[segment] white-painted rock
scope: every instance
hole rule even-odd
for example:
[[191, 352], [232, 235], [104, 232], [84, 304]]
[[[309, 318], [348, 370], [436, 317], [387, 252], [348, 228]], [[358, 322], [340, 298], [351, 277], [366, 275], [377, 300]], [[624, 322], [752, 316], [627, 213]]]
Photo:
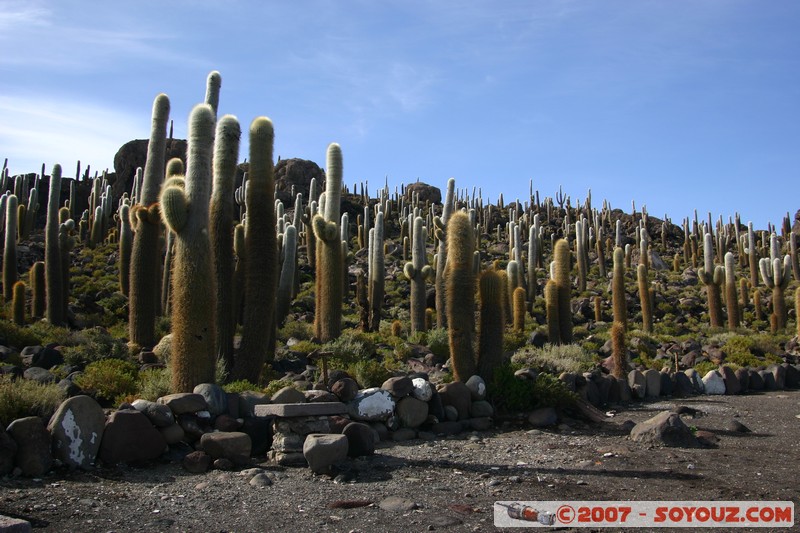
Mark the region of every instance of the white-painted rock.
[[721, 375], [715, 370], [711, 370], [702, 379], [704, 385], [705, 393], [709, 395], [724, 395], [726, 391], [725, 382]]
[[415, 378], [412, 380], [413, 388], [411, 392], [411, 396], [419, 400], [426, 402], [430, 401], [432, 397], [433, 393], [433, 389], [429, 381], [423, 378]]
[[352, 401], [347, 404], [349, 414], [353, 420], [364, 421], [382, 421], [387, 419], [393, 414], [395, 407], [395, 402], [390, 393], [384, 390], [374, 388], [361, 391]]
[[102, 407], [91, 397], [84, 395], [80, 395], [64, 400], [49, 421], [48, 428], [52, 436], [54, 457], [59, 459], [67, 466], [84, 468], [94, 463], [99, 450], [106, 420]]

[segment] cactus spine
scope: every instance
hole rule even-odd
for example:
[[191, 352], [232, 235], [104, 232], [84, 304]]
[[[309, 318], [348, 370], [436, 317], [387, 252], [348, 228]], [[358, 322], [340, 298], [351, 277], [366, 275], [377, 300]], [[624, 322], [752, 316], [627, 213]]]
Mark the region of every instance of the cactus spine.
[[[225, 368], [230, 372], [234, 363], [233, 341], [235, 328], [234, 307], [234, 293], [231, 289], [234, 272], [233, 258], [234, 206], [233, 198], [236, 167], [238, 159], [241, 130], [238, 120], [230, 115], [225, 115], [219, 121], [217, 125], [213, 165], [213, 181], [209, 211], [209, 230], [216, 294], [216, 344], [215, 349], [216, 357], [224, 362]], [[216, 71], [209, 74], [209, 90], [213, 75], [220, 76]], [[211, 104], [213, 108], [216, 112], [216, 104]]]
[[735, 260], [734, 256], [731, 252], [727, 252], [724, 259], [725, 265], [725, 278], [726, 304], [728, 316], [727, 320], [729, 329], [734, 330], [738, 328], [740, 324], [740, 313], [737, 290], [737, 285], [735, 275]]
[[316, 288], [315, 335], [323, 342], [328, 342], [338, 337], [341, 333], [343, 273], [342, 268], [340, 229], [339, 230], [342, 175], [342, 155], [340, 146], [333, 142], [327, 149], [325, 204], [325, 208], [322, 214], [315, 215], [312, 222], [314, 234], [316, 238]]
[[160, 265], [158, 259], [160, 229], [159, 191], [164, 178], [166, 141], [166, 131], [170, 107], [169, 99], [166, 95], [160, 94], [154, 99], [152, 118], [152, 126], [142, 186], [140, 203], [131, 210], [130, 216], [134, 236], [131, 257], [129, 304], [129, 326], [131, 343], [146, 347], [152, 347], [155, 343], [155, 323], [160, 301], [159, 278]]
[[275, 230], [276, 223], [274, 203], [275, 185], [273, 157], [274, 131], [272, 122], [267, 117], [257, 117], [250, 125], [250, 169], [246, 194], [245, 246], [246, 250], [245, 272], [244, 315], [241, 352], [236, 359], [232, 375], [233, 379], [246, 379], [257, 383], [266, 357], [271, 361], [273, 356], [267, 355], [275, 312], [277, 277], [277, 236]]
[[475, 277], [472, 270], [474, 241], [474, 233], [468, 214], [459, 211], [451, 215], [447, 225], [447, 237], [446, 307], [452, 370], [456, 381], [465, 381], [475, 373], [476, 364], [473, 346]]
[[211, 179], [211, 165], [215, 118], [210, 106], [201, 103], [192, 110], [189, 121], [187, 160], [187, 173], [183, 187], [177, 180], [166, 186], [161, 193], [161, 210], [165, 222], [175, 235], [172, 281], [172, 342], [170, 362], [173, 392], [191, 392], [196, 385], [213, 381], [214, 371], [215, 324], [213, 315], [215, 308], [213, 300], [215, 293], [208, 288], [214, 286], [208, 230], [208, 213]]
[[495, 270], [487, 270], [481, 274], [479, 284], [480, 306], [480, 320], [478, 362], [477, 373], [488, 383], [492, 381], [494, 369], [502, 363], [503, 351], [503, 333], [505, 325], [504, 312], [501, 295], [506, 289], [501, 278]]
[[54, 165], [51, 176], [48, 199], [45, 242], [46, 312], [46, 317], [51, 324], [58, 325], [63, 325], [65, 321], [63, 298], [63, 292], [67, 288], [63, 285], [62, 260], [59, 244], [59, 227], [58, 216], [61, 182], [61, 165]]
[[10, 195], [6, 202], [6, 217], [5, 238], [3, 260], [3, 295], [6, 302], [11, 300], [13, 293], [13, 285], [18, 280], [17, 265], [17, 249], [16, 245], [17, 229], [17, 216], [18, 200], [16, 195]]
[[416, 217], [414, 220], [412, 237], [413, 241], [412, 250], [412, 261], [405, 264], [404, 273], [411, 283], [410, 305], [411, 327], [411, 332], [426, 331], [425, 317], [426, 309], [426, 294], [425, 281], [430, 278], [432, 271], [431, 267], [426, 264], [425, 244], [426, 236], [423, 217]]

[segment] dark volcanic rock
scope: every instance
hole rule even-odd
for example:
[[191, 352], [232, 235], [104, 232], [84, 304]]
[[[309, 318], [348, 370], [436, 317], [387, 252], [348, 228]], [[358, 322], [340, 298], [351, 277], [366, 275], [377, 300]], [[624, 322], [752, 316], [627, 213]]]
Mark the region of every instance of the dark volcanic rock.
[[437, 187], [419, 181], [414, 183], [410, 184], [405, 187], [405, 194], [409, 199], [416, 193], [421, 204], [425, 204], [428, 200], [432, 204], [441, 204], [442, 199], [441, 190]]
[[[112, 184], [112, 193], [115, 199], [120, 198], [124, 192], [131, 192], [133, 181], [137, 167], [145, 168], [149, 140], [145, 139], [131, 140], [119, 149], [114, 158], [114, 167], [117, 179]], [[165, 163], [176, 156], [185, 162], [187, 144], [185, 140], [175, 139], [167, 139], [166, 146]]]

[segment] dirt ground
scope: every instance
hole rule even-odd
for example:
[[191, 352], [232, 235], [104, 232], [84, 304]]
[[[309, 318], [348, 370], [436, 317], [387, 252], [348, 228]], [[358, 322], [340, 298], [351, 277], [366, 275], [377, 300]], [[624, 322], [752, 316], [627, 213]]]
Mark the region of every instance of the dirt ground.
[[[554, 430], [535, 430], [507, 425], [503, 429], [436, 440], [381, 444], [373, 457], [350, 460], [335, 477], [315, 475], [305, 468], [284, 468], [264, 463], [252, 465], [263, 469], [271, 484], [257, 488], [250, 483], [254, 472], [212, 472], [198, 475], [188, 474], [178, 464], [165, 462], [142, 468], [99, 468], [90, 472], [53, 471], [42, 479], [0, 479], [0, 514], [30, 520], [35, 531], [84, 532], [183, 531], [201, 532], [316, 531], [354, 532], [493, 531], [493, 502], [502, 500], [790, 500], [798, 505], [797, 463], [800, 458], [800, 391], [780, 391], [740, 396], [703, 396], [638, 404], [621, 410], [605, 424], [587, 424], [570, 419]], [[697, 449], [655, 448], [632, 442], [619, 425], [626, 420], [641, 421], [682, 404], [703, 412], [703, 416], [684, 418], [687, 425], [712, 432], [719, 438], [717, 447]], [[749, 428], [753, 433], [736, 432], [729, 425], [735, 419]]]

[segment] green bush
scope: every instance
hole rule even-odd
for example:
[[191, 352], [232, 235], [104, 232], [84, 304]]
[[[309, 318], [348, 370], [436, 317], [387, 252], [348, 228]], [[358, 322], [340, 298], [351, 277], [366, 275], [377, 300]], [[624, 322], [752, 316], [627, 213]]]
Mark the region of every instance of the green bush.
[[427, 331], [427, 346], [436, 357], [438, 360], [448, 360], [450, 355], [449, 342], [449, 335], [447, 329], [443, 328], [435, 328]]
[[578, 373], [590, 370], [595, 366], [594, 358], [592, 354], [576, 344], [556, 345], [548, 344], [541, 348], [526, 347], [516, 352], [512, 357], [512, 362], [520, 367], [530, 367], [540, 369], [555, 374], [560, 374], [564, 372], [571, 372]]
[[705, 376], [709, 371], [719, 369], [718, 365], [710, 361], [702, 361], [694, 366], [694, 368], [701, 378]]
[[60, 404], [66, 397], [64, 391], [55, 384], [41, 384], [31, 380], [21, 379], [14, 380], [8, 375], [0, 375], [0, 427], [6, 428], [13, 420], [30, 416], [39, 416], [46, 420], [50, 418]]
[[138, 369], [133, 363], [119, 359], [109, 358], [90, 363], [85, 369], [83, 373], [75, 378], [75, 384], [88, 394], [94, 397], [101, 403], [107, 403], [119, 400], [137, 392]]
[[139, 373], [137, 397], [151, 401], [155, 401], [160, 397], [167, 395], [171, 393], [171, 380], [169, 368], [149, 368]]
[[238, 393], [250, 391], [257, 391], [261, 392], [263, 388], [247, 380], [238, 380], [222, 385], [223, 390], [228, 393]]
[[381, 386], [392, 374], [388, 368], [375, 359], [357, 361], [346, 368], [347, 373], [351, 375], [358, 383], [362, 388], [377, 387]]
[[113, 338], [104, 328], [97, 327], [74, 333], [70, 346], [63, 346], [62, 351], [65, 361], [69, 364], [81, 366], [105, 359], [126, 359], [128, 355], [127, 345], [121, 340]]
[[748, 336], [743, 336], [738, 335], [731, 336], [721, 348], [726, 355], [725, 362], [744, 366], [757, 367], [763, 363], [755, 356], [752, 351], [755, 344], [754, 340]]
[[[295, 386], [295, 381], [288, 379], [278, 379], [270, 381], [266, 388], [263, 389], [263, 391], [266, 395], [270, 397], [280, 390], [287, 386], [291, 386], [296, 388], [301, 391], [303, 390]], [[257, 391], [262, 390], [257, 387], [252, 389], [245, 389], [248, 390], [253, 390]]]
[[489, 394], [498, 410], [505, 412], [526, 412], [542, 407], [554, 407], [560, 409], [567, 409], [575, 405], [577, 396], [567, 389], [566, 385], [551, 374], [540, 373], [536, 381], [517, 378], [513, 373], [525, 365], [513, 364], [501, 365], [495, 370], [493, 380], [489, 387]]
[[323, 351], [329, 351], [333, 353], [332, 359], [335, 359], [345, 364], [345, 365], [370, 358], [375, 352], [375, 345], [371, 337], [367, 334], [351, 330], [346, 330], [336, 339], [322, 346]]

